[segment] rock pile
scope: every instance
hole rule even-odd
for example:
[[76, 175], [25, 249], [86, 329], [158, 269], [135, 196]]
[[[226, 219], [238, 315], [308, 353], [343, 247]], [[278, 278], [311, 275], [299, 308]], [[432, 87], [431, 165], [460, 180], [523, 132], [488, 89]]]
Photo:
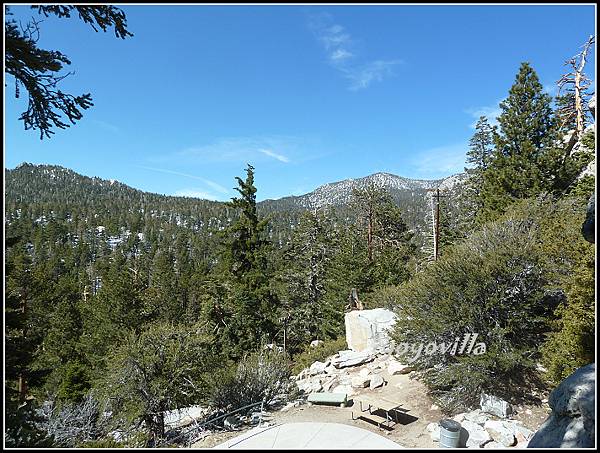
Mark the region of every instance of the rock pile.
[[379, 355], [371, 350], [357, 352], [349, 350], [345, 350], [337, 353], [323, 362], [317, 361], [294, 377], [298, 388], [305, 394], [320, 392], [345, 393], [349, 396], [356, 395], [360, 389], [376, 389], [384, 386], [388, 383], [382, 375], [385, 370], [390, 375], [411, 373], [412, 368], [399, 362], [389, 355]]
[[[452, 418], [461, 424], [460, 446], [470, 448], [505, 448], [509, 447], [526, 448], [530, 440], [533, 436], [534, 432], [524, 427], [520, 421], [507, 419], [499, 420], [493, 419], [491, 415], [480, 409], [477, 409], [470, 412], [456, 415]], [[438, 423], [430, 423], [426, 428], [434, 442], [439, 442], [440, 436], [440, 428]]]

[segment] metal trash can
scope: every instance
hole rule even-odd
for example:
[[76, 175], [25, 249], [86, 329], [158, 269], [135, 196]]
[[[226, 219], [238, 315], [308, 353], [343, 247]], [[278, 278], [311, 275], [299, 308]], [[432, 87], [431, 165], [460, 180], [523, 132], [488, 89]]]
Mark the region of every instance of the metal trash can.
[[458, 448], [460, 439], [461, 426], [459, 422], [451, 419], [444, 419], [439, 422], [440, 430], [440, 439], [439, 443], [441, 448]]

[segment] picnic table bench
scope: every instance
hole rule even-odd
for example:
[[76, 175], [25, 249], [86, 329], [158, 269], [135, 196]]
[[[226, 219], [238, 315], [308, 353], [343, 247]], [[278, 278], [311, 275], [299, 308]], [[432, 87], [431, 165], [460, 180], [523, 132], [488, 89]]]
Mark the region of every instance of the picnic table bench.
[[347, 393], [338, 393], [318, 392], [309, 394], [307, 401], [311, 403], [338, 404], [342, 407], [345, 407], [347, 403]]
[[[385, 397], [374, 397], [365, 395], [355, 398], [354, 401], [360, 404], [360, 413], [369, 412], [369, 417], [364, 417], [376, 422], [381, 429], [382, 424], [387, 428], [391, 428], [399, 423], [398, 416], [398, 411], [401, 405], [402, 404]], [[373, 409], [378, 410], [384, 413], [383, 417], [373, 413]], [[354, 411], [351, 412], [352, 418], [355, 421]]]

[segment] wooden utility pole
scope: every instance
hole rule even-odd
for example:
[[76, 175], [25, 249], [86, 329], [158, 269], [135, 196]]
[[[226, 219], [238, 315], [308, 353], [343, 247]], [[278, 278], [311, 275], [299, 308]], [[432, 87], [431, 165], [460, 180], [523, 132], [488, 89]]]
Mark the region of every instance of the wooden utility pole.
[[433, 260], [436, 261], [439, 257], [440, 228], [440, 197], [443, 197], [440, 194], [440, 188], [430, 189], [427, 191], [433, 192], [432, 197], [432, 214], [433, 220], [432, 224], [433, 228]]

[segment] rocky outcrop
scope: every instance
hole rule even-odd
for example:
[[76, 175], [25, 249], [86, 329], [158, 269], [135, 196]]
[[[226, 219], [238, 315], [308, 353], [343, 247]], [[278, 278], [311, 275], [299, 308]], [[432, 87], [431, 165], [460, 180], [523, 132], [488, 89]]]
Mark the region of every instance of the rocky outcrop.
[[595, 363], [580, 368], [560, 383], [558, 387], [551, 392], [549, 399], [549, 404], [553, 412], [536, 433], [529, 443], [528, 447], [543, 448], [591, 448], [595, 446]]
[[[485, 413], [479, 408], [467, 413], [460, 413], [454, 416], [453, 420], [459, 422], [461, 426], [460, 442], [458, 446], [470, 448], [505, 448], [509, 447], [522, 448], [526, 448], [534, 433], [530, 430], [523, 426], [521, 422], [517, 420], [503, 419], [500, 420], [492, 419], [492, 415]], [[427, 426], [427, 430], [434, 442], [439, 442], [439, 426], [436, 427], [437, 424], [432, 423]]]
[[345, 323], [346, 339], [348, 346], [352, 351], [359, 352], [370, 350], [379, 353], [391, 353], [391, 342], [387, 331], [396, 323], [396, 315], [391, 311], [381, 308], [367, 310], [357, 310], [351, 311], [345, 314]]
[[586, 214], [586, 218], [582, 226], [582, 233], [584, 237], [588, 242], [595, 243], [595, 193], [589, 198]]

